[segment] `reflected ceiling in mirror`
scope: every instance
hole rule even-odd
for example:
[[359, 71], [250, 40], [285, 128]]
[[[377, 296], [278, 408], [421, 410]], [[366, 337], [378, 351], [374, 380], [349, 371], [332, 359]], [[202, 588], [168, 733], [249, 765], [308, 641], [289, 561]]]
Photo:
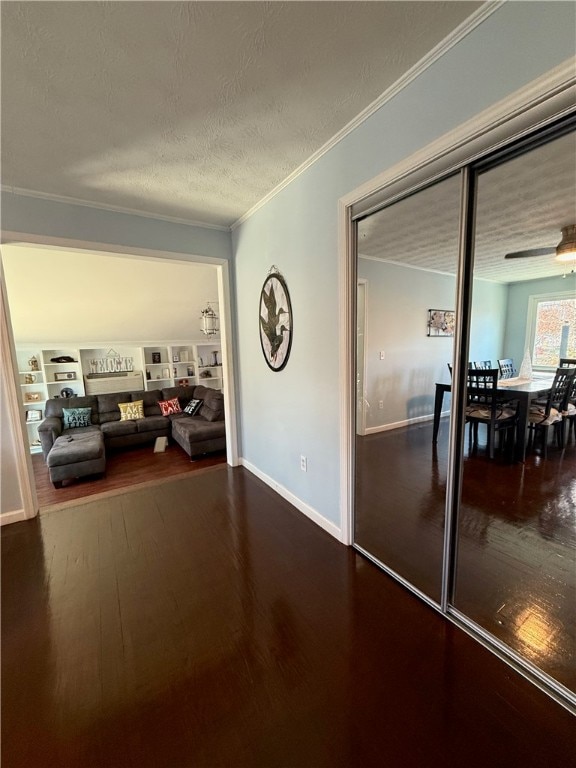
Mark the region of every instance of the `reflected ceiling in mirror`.
[[[560, 240], [562, 227], [576, 223], [576, 131], [489, 170], [479, 177], [478, 186], [475, 277], [506, 283], [560, 276], [573, 267], [557, 263], [553, 255], [506, 260], [506, 253], [529, 249], [556, 246]], [[454, 254], [457, 250], [457, 230], [453, 227], [454, 213], [460, 206], [460, 179], [456, 176], [446, 182], [435, 185], [371, 215], [358, 223], [358, 252], [360, 257], [373, 258], [435, 272], [454, 274]]]

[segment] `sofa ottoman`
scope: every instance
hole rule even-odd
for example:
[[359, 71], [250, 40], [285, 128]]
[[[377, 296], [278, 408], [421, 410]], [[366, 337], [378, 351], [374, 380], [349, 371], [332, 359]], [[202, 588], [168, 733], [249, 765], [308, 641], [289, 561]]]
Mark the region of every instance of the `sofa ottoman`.
[[172, 422], [172, 437], [186, 452], [192, 458], [203, 454], [225, 449], [226, 447], [225, 425], [224, 421], [215, 421], [211, 422], [204, 419], [191, 416], [177, 417]]
[[47, 456], [47, 462], [50, 478], [55, 488], [61, 488], [63, 480], [104, 473], [106, 464], [103, 434], [97, 430], [74, 435], [64, 435], [57, 438]]

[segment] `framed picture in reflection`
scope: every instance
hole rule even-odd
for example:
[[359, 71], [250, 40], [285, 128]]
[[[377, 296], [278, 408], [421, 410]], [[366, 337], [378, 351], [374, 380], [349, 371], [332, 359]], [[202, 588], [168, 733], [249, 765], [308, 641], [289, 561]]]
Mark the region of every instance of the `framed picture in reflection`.
[[455, 312], [451, 310], [428, 309], [427, 337], [449, 337], [454, 336], [455, 320]]

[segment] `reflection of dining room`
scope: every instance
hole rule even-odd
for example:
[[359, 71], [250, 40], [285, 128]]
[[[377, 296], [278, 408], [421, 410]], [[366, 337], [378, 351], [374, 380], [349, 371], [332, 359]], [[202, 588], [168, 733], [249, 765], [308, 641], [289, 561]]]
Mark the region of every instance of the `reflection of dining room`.
[[[576, 441], [572, 441], [564, 451], [551, 451], [545, 463], [537, 453], [530, 454], [525, 462], [509, 463], [501, 453], [490, 461], [481, 431], [479, 450], [469, 453], [467, 438], [464, 443], [464, 490], [459, 511], [457, 606], [520, 653], [528, 647], [514, 624], [523, 611], [531, 611], [542, 625], [540, 634], [532, 642], [546, 645], [530, 649], [539, 665], [569, 688], [576, 686], [574, 650], [576, 643], [573, 618], [576, 590], [574, 579], [574, 551], [576, 540], [573, 499], [576, 492]], [[357, 437], [356, 514], [356, 541], [367, 551], [426, 594], [439, 601], [446, 493], [448, 431], [440, 431], [438, 445], [431, 445], [432, 422], [423, 423]], [[553, 644], [544, 641], [553, 635]]]
[[357, 218], [358, 323], [354, 531], [356, 546], [429, 602], [465, 622], [472, 631], [504, 647], [506, 654], [565, 692], [576, 692], [573, 606], [576, 598], [576, 437], [572, 429], [576, 412], [576, 169], [565, 158], [576, 156], [576, 135], [573, 128], [509, 156], [500, 154], [475, 166], [473, 234], [464, 254], [459, 242], [462, 180], [457, 172], [409, 194]]

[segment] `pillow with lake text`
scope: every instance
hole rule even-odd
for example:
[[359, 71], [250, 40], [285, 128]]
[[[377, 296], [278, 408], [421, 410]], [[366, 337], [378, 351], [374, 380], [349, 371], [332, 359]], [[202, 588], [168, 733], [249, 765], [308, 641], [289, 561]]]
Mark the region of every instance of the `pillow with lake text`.
[[91, 408], [63, 408], [62, 411], [64, 429], [73, 429], [91, 426]]
[[177, 397], [172, 399], [164, 401], [159, 401], [158, 405], [160, 406], [161, 412], [163, 416], [167, 416], [178, 413], [181, 413], [182, 411]]
[[120, 421], [144, 419], [143, 400], [138, 400], [138, 401], [123, 403], [119, 403], [118, 406], [120, 410]]

